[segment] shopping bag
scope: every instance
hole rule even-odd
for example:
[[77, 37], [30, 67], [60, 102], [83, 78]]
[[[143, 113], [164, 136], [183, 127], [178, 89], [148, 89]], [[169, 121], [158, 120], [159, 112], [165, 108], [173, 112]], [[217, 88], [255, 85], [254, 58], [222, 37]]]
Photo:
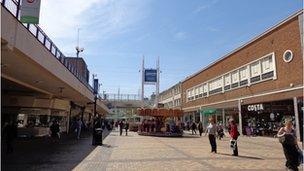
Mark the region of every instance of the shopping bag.
[[237, 140], [231, 139], [230, 142], [230, 148], [233, 150], [235, 150], [237, 142]]

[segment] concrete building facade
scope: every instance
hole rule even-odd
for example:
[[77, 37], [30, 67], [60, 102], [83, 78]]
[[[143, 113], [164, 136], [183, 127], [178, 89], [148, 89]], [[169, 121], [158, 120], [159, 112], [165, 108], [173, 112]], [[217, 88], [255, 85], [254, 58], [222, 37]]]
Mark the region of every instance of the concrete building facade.
[[181, 109], [181, 91], [182, 93], [181, 86], [181, 82], [179, 82], [179, 83], [160, 93], [159, 98], [159, 103], [163, 104], [165, 108], [168, 108]]

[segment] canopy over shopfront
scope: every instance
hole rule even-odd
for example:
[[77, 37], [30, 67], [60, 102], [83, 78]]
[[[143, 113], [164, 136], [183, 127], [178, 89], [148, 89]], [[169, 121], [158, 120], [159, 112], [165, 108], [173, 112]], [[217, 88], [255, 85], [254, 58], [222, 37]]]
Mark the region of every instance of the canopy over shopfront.
[[138, 115], [143, 116], [149, 116], [156, 117], [160, 116], [165, 117], [179, 117], [183, 116], [183, 111], [179, 109], [161, 109], [157, 108], [153, 109], [147, 109], [141, 108], [137, 110], [138, 114]]
[[206, 110], [201, 110], [200, 113], [201, 115], [208, 116], [215, 114], [216, 114], [216, 109], [204, 109]]

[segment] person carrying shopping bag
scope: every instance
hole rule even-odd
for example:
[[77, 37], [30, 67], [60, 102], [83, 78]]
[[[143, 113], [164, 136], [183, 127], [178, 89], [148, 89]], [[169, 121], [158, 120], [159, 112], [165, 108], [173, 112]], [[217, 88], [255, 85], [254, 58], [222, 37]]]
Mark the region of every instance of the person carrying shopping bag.
[[234, 156], [238, 156], [238, 151], [237, 140], [240, 134], [239, 134], [238, 130], [237, 125], [233, 119], [230, 119], [229, 122], [230, 126], [230, 130], [229, 133], [231, 137], [230, 144], [231, 149], [232, 147], [233, 153], [232, 155]]

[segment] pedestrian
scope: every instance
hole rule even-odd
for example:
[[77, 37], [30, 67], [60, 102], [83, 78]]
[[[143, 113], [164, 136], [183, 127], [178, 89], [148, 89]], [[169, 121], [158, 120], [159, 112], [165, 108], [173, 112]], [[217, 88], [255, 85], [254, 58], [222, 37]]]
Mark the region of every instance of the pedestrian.
[[77, 118], [76, 125], [76, 129], [77, 137], [78, 141], [80, 138], [82, 126], [83, 125], [81, 119], [79, 118]]
[[120, 136], [122, 135], [124, 124], [122, 120], [118, 122], [120, 123], [119, 124]]
[[203, 130], [203, 126], [201, 120], [198, 125], [198, 129], [200, 136], [202, 136]]
[[233, 154], [234, 156], [238, 156], [238, 151], [237, 140], [240, 134], [239, 134], [237, 126], [234, 120], [232, 119], [229, 120], [230, 127], [230, 131], [229, 133], [231, 137], [230, 144], [230, 146], [233, 150]]
[[192, 122], [191, 126], [192, 134], [193, 136], [194, 133], [197, 134], [196, 131], [196, 129], [197, 127], [195, 122]]
[[53, 142], [57, 142], [60, 138], [60, 127], [57, 120], [55, 120], [51, 123], [53, 124], [50, 126], [51, 136], [52, 140], [53, 138]]
[[299, 159], [304, 156], [303, 155], [302, 151], [299, 148], [297, 144], [297, 140], [295, 131], [293, 127], [292, 122], [291, 120], [286, 119], [285, 122], [285, 126], [280, 128], [277, 135], [279, 138], [279, 140], [282, 145], [286, 161], [285, 165], [288, 170], [297, 171], [298, 171], [298, 165], [299, 167], [300, 163]]
[[129, 125], [128, 121], [126, 121], [125, 125], [126, 137], [128, 134]]
[[210, 117], [212, 118], [209, 118], [209, 125], [207, 127], [206, 131], [205, 136], [208, 134], [209, 141], [211, 146], [211, 153], [217, 153], [216, 135], [217, 131], [217, 125], [215, 123], [214, 118]]
[[222, 125], [220, 124], [219, 123], [217, 134], [218, 132], [218, 137], [220, 141], [223, 137], [224, 135], [224, 130]]
[[8, 154], [13, 152], [13, 145], [14, 141], [17, 136], [17, 125], [12, 121], [8, 122], [10, 123], [6, 123], [3, 129], [4, 140], [5, 140], [7, 150], [6, 148], [7, 155]]

